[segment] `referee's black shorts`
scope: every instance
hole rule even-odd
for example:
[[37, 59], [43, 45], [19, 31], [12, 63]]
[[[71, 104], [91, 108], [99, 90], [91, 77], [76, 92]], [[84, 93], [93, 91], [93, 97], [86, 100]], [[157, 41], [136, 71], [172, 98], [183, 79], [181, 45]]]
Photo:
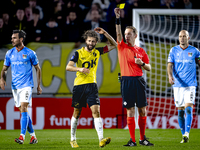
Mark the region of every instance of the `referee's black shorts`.
[[135, 107], [135, 103], [137, 107], [140, 108], [148, 105], [146, 97], [146, 83], [143, 77], [141, 76], [131, 77], [133, 76], [122, 76], [121, 83], [121, 90], [123, 101], [123, 107], [128, 108]]
[[97, 84], [95, 83], [90, 83], [88, 84], [78, 85], [73, 87], [72, 105], [72, 107], [79, 108], [86, 107], [88, 103], [89, 107], [91, 107], [93, 105], [100, 105], [100, 100], [98, 96], [98, 91]]

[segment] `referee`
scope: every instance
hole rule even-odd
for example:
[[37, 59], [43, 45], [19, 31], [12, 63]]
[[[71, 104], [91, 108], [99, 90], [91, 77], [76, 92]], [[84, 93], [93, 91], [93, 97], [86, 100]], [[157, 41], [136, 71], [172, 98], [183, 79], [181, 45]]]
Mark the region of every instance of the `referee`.
[[142, 68], [148, 71], [152, 70], [151, 69], [151, 65], [149, 64], [149, 60], [148, 56], [144, 50], [144, 49], [135, 45], [135, 40], [137, 37], [137, 30], [136, 28], [131, 26], [127, 26], [125, 30], [125, 39], [127, 43], [125, 43], [122, 34], [120, 20], [120, 8], [115, 8], [114, 10], [116, 17], [116, 29], [118, 49], [118, 55], [121, 72], [122, 77], [121, 80], [121, 89], [123, 101], [123, 105], [127, 110], [127, 122], [129, 130], [130, 136], [131, 137], [127, 144], [123, 146], [137, 146], [135, 138], [135, 116], [134, 118], [135, 112], [135, 103], [138, 108], [139, 116], [138, 122], [140, 130], [140, 137], [139, 144], [142, 145], [148, 146], [152, 146], [155, 144], [150, 143], [147, 139], [145, 135], [146, 121], [147, 118], [146, 113], [146, 106], [148, 105], [146, 97], [146, 84], [142, 76], [143, 75]]

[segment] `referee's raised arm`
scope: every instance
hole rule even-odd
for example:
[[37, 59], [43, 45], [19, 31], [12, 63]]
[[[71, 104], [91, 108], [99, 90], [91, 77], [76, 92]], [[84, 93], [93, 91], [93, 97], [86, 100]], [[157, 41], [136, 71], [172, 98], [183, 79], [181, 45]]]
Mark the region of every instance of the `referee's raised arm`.
[[116, 29], [117, 41], [120, 42], [122, 41], [122, 36], [121, 27], [120, 14], [120, 8], [115, 8], [114, 10], [116, 17]]

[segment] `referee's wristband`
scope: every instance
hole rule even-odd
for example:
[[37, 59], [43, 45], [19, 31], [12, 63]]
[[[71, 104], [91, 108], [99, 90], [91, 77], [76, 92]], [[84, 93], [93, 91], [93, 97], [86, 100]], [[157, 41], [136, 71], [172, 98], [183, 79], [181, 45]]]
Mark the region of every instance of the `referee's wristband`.
[[146, 64], [144, 63], [140, 66], [144, 66]]
[[117, 24], [115, 25], [120, 25], [121, 23], [121, 22], [120, 18], [116, 18], [115, 23]]

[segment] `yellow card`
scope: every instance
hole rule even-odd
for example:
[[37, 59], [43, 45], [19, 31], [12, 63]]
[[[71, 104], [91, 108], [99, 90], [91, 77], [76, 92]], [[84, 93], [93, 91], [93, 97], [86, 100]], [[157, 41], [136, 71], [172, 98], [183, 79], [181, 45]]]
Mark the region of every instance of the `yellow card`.
[[124, 9], [125, 5], [125, 3], [119, 4], [119, 7], [117, 8]]

